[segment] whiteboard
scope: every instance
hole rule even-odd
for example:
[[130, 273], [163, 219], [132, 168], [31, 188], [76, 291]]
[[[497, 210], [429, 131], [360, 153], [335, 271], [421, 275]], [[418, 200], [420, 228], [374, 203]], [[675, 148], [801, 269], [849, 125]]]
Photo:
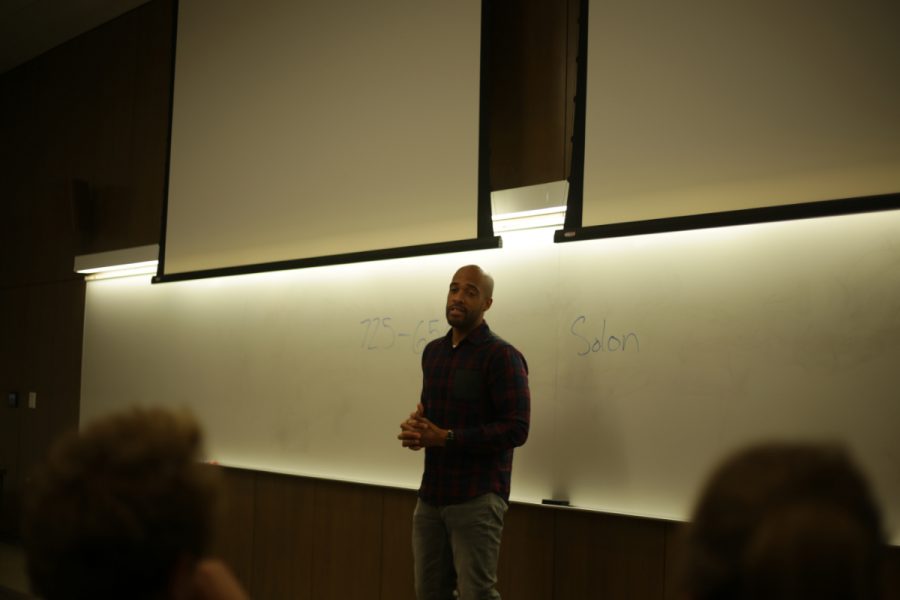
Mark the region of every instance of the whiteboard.
[[892, 540], [900, 543], [900, 211], [895, 211], [552, 245], [548, 231], [540, 240], [506, 237], [503, 249], [151, 285], [148, 278], [97, 280], [86, 286], [81, 422], [129, 404], [187, 405], [196, 412], [208, 433], [209, 458], [232, 466], [416, 489], [424, 456], [399, 447], [398, 424], [415, 406], [421, 385], [420, 352], [425, 342], [446, 332], [443, 309], [449, 279], [458, 266], [478, 262], [497, 279], [493, 305], [485, 316], [492, 329], [519, 348], [528, 360], [533, 399], [531, 435], [516, 453], [511, 499], [533, 503], [559, 497], [583, 508], [668, 519], [686, 520], [701, 482], [722, 455], [748, 442], [774, 438], [844, 440], [866, 471], [886, 512]]

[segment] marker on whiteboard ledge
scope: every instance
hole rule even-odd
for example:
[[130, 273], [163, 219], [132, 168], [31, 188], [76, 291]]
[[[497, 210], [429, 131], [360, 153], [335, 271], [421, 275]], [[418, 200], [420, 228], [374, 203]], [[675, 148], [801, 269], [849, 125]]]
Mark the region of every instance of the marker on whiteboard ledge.
[[562, 506], [569, 507], [570, 505], [569, 500], [546, 499], [542, 499], [541, 503], [544, 505], [558, 506]]

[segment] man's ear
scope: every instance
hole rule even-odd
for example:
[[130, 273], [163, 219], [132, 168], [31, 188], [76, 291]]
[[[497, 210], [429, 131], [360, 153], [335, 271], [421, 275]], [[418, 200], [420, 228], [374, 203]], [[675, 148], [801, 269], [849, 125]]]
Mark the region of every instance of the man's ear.
[[492, 298], [488, 298], [485, 302], [484, 309], [484, 311], [486, 311], [491, 307], [493, 300]]

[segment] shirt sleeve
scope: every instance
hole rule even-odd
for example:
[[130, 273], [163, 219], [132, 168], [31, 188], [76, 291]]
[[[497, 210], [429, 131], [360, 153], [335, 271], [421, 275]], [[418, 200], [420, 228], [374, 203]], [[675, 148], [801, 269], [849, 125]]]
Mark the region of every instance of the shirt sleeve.
[[530, 421], [530, 395], [527, 364], [523, 356], [514, 347], [505, 344], [500, 346], [490, 355], [487, 366], [488, 389], [492, 416], [491, 420], [476, 427], [454, 430], [455, 440], [454, 445], [462, 450], [491, 452], [513, 448], [524, 444], [528, 436]]

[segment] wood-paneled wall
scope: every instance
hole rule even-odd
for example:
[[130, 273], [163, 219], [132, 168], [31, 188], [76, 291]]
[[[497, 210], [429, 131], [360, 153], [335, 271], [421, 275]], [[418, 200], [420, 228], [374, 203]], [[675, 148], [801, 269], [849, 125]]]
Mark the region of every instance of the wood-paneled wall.
[[[414, 600], [411, 544], [412, 515], [417, 497], [413, 491], [234, 469], [224, 469], [226, 490], [215, 551], [231, 564], [254, 597], [270, 599], [317, 599]], [[514, 503], [507, 514], [498, 573], [498, 588], [503, 597], [519, 600], [582, 599], [586, 597], [670, 600], [677, 598], [677, 564], [671, 558], [679, 524], [656, 520]]]
[[[52, 50], [0, 77], [0, 270], [0, 433], [0, 467], [7, 470], [0, 506], [0, 535], [16, 535], [21, 491], [32, 466], [44, 456], [49, 445], [62, 432], [78, 425], [85, 282], [72, 272], [75, 255], [158, 242], [164, 186], [171, 71], [172, 2], [157, 0]], [[9, 406], [8, 393], [17, 392], [22, 396], [18, 407]], [[28, 392], [37, 393], [36, 409], [26, 408]]]
[[572, 149], [571, 139], [574, 120], [575, 72], [578, 32], [578, 0], [492, 0], [491, 41], [489, 70], [491, 179], [492, 191], [563, 180], [568, 177]]
[[[270, 600], [414, 600], [411, 548], [412, 514], [417, 499], [414, 491], [229, 468], [223, 468], [224, 491], [214, 552], [228, 562], [254, 598]], [[498, 590], [504, 598], [515, 600], [580, 600], [591, 598], [642, 600], [686, 600], [680, 585], [683, 523], [563, 508], [513, 503], [506, 516], [498, 573]], [[885, 556], [883, 599], [900, 599], [900, 548], [891, 547]]]

